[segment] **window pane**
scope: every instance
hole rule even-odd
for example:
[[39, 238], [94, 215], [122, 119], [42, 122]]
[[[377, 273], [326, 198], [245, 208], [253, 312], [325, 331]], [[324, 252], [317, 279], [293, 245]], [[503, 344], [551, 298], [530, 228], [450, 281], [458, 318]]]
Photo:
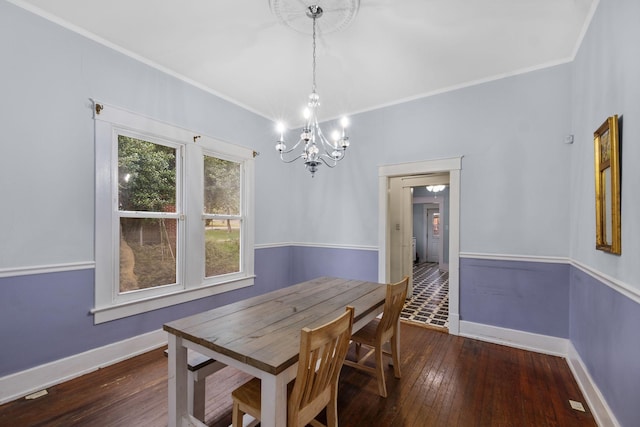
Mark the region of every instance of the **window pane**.
[[240, 215], [240, 164], [235, 162], [224, 160], [209, 156], [204, 156], [204, 213], [228, 215]]
[[170, 219], [120, 218], [120, 282], [119, 291], [122, 293], [135, 290], [156, 287], [176, 283], [176, 250], [177, 220]]
[[433, 234], [431, 234], [435, 237], [438, 237], [439, 235], [439, 224], [440, 226], [439, 217], [439, 213], [434, 213], [433, 215], [433, 219], [432, 224]]
[[118, 135], [118, 182], [119, 210], [130, 211], [175, 212], [176, 190], [176, 149], [158, 144], [125, 136]]
[[240, 272], [240, 220], [207, 220], [205, 228], [205, 241], [206, 255], [205, 276], [208, 277], [231, 273]]

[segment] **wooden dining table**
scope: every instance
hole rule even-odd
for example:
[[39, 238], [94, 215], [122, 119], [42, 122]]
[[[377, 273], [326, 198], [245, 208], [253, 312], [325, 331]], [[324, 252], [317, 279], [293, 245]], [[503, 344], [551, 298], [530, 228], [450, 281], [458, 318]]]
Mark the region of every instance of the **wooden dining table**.
[[206, 426], [189, 412], [187, 401], [187, 349], [194, 350], [261, 379], [261, 427], [285, 427], [287, 418], [287, 384], [295, 378], [300, 344], [300, 332], [303, 327], [315, 328], [341, 315], [349, 305], [355, 308], [353, 331], [357, 331], [383, 311], [386, 290], [385, 285], [373, 282], [326, 277], [321, 277], [164, 324], [163, 328], [168, 334], [169, 371], [168, 376], [169, 415], [168, 426]]

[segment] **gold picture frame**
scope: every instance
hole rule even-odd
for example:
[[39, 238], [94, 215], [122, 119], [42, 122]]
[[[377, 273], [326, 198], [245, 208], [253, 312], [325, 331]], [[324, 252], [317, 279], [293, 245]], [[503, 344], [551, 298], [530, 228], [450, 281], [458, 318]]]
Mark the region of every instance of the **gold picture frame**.
[[621, 254], [621, 225], [620, 178], [620, 148], [618, 130], [618, 116], [614, 115], [608, 118], [594, 133], [595, 175], [596, 217], [596, 249], [615, 254]]

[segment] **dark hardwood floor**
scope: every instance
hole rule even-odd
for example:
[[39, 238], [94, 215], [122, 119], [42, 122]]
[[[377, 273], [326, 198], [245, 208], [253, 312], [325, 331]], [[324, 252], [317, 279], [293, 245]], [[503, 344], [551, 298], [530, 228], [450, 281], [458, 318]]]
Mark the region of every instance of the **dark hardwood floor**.
[[[454, 426], [596, 426], [595, 422], [564, 359], [455, 336], [407, 324], [402, 324], [402, 378], [398, 380], [393, 377], [392, 369], [387, 370], [387, 386], [389, 398], [378, 397], [375, 379], [366, 374], [348, 367], [343, 367], [339, 392], [339, 420], [342, 427], [380, 426], [399, 427]], [[23, 426], [167, 426], [167, 361], [161, 348], [48, 389], [48, 394], [35, 400], [22, 399], [0, 406], [0, 426], [14, 427]], [[231, 368], [226, 368], [207, 379], [206, 423], [210, 426], [228, 426], [231, 422], [231, 390], [248, 379], [248, 375]], [[584, 403], [587, 413], [572, 410], [569, 399]]]

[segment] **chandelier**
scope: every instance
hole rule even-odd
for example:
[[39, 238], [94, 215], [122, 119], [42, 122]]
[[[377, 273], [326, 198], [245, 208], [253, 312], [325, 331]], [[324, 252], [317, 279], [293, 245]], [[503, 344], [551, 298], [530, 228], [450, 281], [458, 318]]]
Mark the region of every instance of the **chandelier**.
[[[316, 90], [316, 21], [323, 15], [323, 9], [317, 5], [312, 5], [307, 8], [306, 15], [313, 20], [313, 29], [312, 33], [313, 41], [312, 82], [312, 90], [308, 98], [307, 106], [303, 113], [305, 121], [302, 131], [298, 140], [291, 148], [287, 148], [284, 139], [285, 125], [279, 122], [277, 126], [280, 135], [275, 147], [279, 153], [282, 161], [286, 163], [291, 163], [302, 158], [307, 170], [314, 176], [319, 167], [323, 164], [331, 168], [335, 167], [344, 157], [349, 144], [349, 139], [346, 133], [346, 129], [348, 125], [348, 120], [345, 116], [340, 120], [341, 130], [334, 130], [331, 135], [332, 141], [325, 137], [319, 125], [317, 117], [317, 109], [320, 104], [320, 98]], [[302, 151], [297, 154], [290, 155], [302, 145]]]

